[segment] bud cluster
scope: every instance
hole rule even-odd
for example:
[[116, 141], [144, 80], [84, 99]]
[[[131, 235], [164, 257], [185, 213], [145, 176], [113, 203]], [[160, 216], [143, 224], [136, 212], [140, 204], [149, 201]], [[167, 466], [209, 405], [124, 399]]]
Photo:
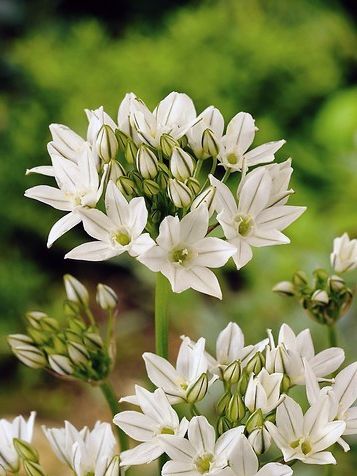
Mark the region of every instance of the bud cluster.
[[22, 460], [23, 468], [25, 472], [26, 476], [47, 476], [41, 465], [39, 461], [39, 455], [37, 450], [28, 442], [18, 438], [13, 438], [13, 444], [16, 451], [20, 460]]
[[[32, 368], [43, 368], [59, 376], [72, 378], [90, 382], [99, 382], [106, 378], [113, 364], [113, 336], [109, 336], [107, 343], [101, 336], [89, 303], [89, 293], [83, 284], [71, 275], [65, 275], [64, 280], [67, 298], [64, 304], [64, 311], [66, 320], [64, 324], [42, 312], [34, 311], [26, 314], [26, 334], [13, 334], [8, 337], [8, 342], [12, 350], [21, 362]], [[108, 328], [112, 329], [112, 320], [117, 302], [116, 293], [108, 286], [99, 283], [97, 291], [97, 301], [99, 305], [108, 315]]]

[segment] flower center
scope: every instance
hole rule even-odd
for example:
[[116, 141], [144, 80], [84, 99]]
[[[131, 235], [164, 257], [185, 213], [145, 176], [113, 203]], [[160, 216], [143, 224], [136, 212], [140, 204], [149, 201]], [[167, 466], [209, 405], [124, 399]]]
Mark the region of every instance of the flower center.
[[309, 440], [299, 439], [300, 440], [293, 441], [290, 445], [291, 448], [295, 449], [299, 447], [300, 445], [300, 448], [303, 454], [306, 455], [310, 453], [312, 449], [312, 446]]
[[173, 435], [175, 434], [175, 431], [170, 427], [162, 427], [160, 430], [160, 434], [164, 434]]
[[209, 453], [206, 453], [199, 457], [195, 460], [195, 464], [198, 472], [202, 474], [209, 472], [213, 459], [213, 455]]
[[254, 226], [254, 218], [249, 215], [237, 215], [234, 220], [237, 232], [242, 236], [244, 237], [248, 236], [251, 232]]
[[227, 162], [232, 165], [236, 165], [238, 163], [239, 159], [237, 155], [233, 152], [230, 152], [227, 156]]
[[186, 247], [182, 248], [180, 248], [173, 251], [171, 255], [171, 257], [172, 261], [178, 264], [182, 265], [186, 263], [190, 260], [192, 256], [192, 252]]
[[113, 241], [117, 244], [124, 246], [128, 245], [130, 243], [131, 239], [127, 232], [123, 231], [119, 231], [113, 235]]

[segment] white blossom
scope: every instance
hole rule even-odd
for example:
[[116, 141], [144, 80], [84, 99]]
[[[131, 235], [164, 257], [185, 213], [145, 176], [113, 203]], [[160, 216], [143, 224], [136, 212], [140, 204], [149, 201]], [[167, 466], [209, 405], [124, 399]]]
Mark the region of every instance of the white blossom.
[[285, 396], [280, 394], [280, 388], [283, 376], [283, 373], [275, 373], [269, 374], [264, 367], [257, 376], [251, 374], [245, 395], [245, 405], [252, 414], [258, 409], [262, 410], [263, 415], [270, 413], [273, 410], [281, 403]]
[[[219, 143], [222, 137], [224, 128], [224, 120], [220, 111], [216, 108], [212, 106], [208, 106], [197, 118], [197, 121], [187, 132], [188, 143], [194, 154], [199, 159], [205, 159], [213, 155], [211, 150], [216, 148], [218, 153]], [[211, 147], [209, 147], [205, 138], [208, 134], [204, 131], [210, 131], [210, 136], [212, 143]]]
[[138, 257], [139, 261], [155, 272], [161, 272], [170, 281], [173, 291], [179, 293], [189, 288], [217, 297], [221, 299], [221, 291], [216, 275], [208, 268], [217, 268], [224, 265], [235, 250], [230, 244], [218, 238], [206, 237], [209, 222], [208, 209], [202, 206], [190, 212], [180, 221], [178, 217], [169, 216], [164, 219], [160, 225], [159, 235], [156, 241], [156, 245]]
[[154, 242], [147, 233], [142, 233], [146, 225], [148, 213], [145, 205], [145, 201], [143, 197], [134, 198], [128, 203], [123, 195], [111, 180], [108, 184], [105, 197], [105, 202], [107, 215], [96, 209], [82, 209], [79, 214], [83, 221], [83, 225], [86, 232], [96, 240], [80, 245], [68, 253], [65, 258], [93, 261], [99, 261], [108, 259], [121, 254], [127, 252], [132, 256], [137, 256], [144, 251], [153, 246]]
[[357, 239], [350, 239], [347, 233], [345, 233], [340, 237], [335, 238], [333, 244], [333, 251], [331, 254], [331, 265], [337, 273], [341, 273], [352, 270], [357, 268]]
[[136, 398], [142, 412], [134, 411], [124, 411], [116, 415], [113, 421], [117, 425], [134, 440], [142, 442], [134, 448], [121, 453], [121, 466], [127, 466], [148, 463], [156, 459], [164, 452], [158, 436], [162, 434], [170, 434], [184, 437], [186, 433], [188, 425], [188, 421], [184, 418], [180, 422], [177, 414], [172, 408], [163, 390], [159, 388], [152, 393], [139, 386], [136, 386]]

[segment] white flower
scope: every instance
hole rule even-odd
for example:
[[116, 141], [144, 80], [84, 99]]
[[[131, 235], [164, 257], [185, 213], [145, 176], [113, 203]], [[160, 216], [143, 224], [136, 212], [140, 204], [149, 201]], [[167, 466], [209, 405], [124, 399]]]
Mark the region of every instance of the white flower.
[[248, 174], [239, 190], [239, 199], [238, 204], [227, 186], [211, 175], [210, 178], [211, 184], [217, 188], [216, 200], [218, 213], [217, 219], [221, 226], [228, 241], [237, 249], [233, 257], [238, 270], [252, 259], [252, 247], [258, 247], [276, 245], [289, 243], [291, 241], [281, 232], [305, 211], [305, 207], [287, 206], [277, 198], [281, 195], [278, 185], [274, 183], [274, 168], [260, 167]]
[[[224, 128], [224, 120], [220, 111], [216, 108], [212, 106], [208, 106], [197, 118], [197, 121], [186, 133], [189, 145], [197, 159], [204, 159], [209, 157], [213, 154], [211, 149], [218, 149], [218, 144], [222, 137]], [[209, 130], [212, 144], [215, 143], [215, 147], [207, 147], [205, 143], [205, 138], [207, 136], [206, 130]]]
[[294, 473], [289, 466], [277, 463], [268, 463], [259, 469], [259, 461], [252, 447], [245, 436], [242, 434], [237, 437], [237, 440], [229, 458], [229, 469], [225, 470], [218, 475], [221, 476], [290, 476]]
[[335, 238], [333, 244], [333, 251], [331, 254], [331, 265], [337, 273], [341, 273], [352, 270], [357, 268], [357, 239], [350, 239], [347, 233], [345, 233], [340, 237]]
[[133, 118], [135, 111], [138, 111], [145, 115], [148, 114], [148, 109], [141, 99], [140, 99], [133, 93], [127, 93], [121, 103], [118, 110], [118, 129], [132, 139], [136, 145], [140, 145], [143, 141], [142, 137], [138, 133], [135, 128]]
[[[148, 376], [152, 383], [163, 390], [166, 394], [171, 404], [181, 403], [187, 400], [198, 379], [207, 372], [208, 366], [207, 360], [205, 354], [205, 339], [200, 338], [193, 346], [189, 338], [185, 338], [181, 344], [177, 358], [176, 364], [176, 368], [164, 358], [152, 353], [144, 353], [143, 356], [145, 363]], [[127, 397], [122, 400], [138, 405], [138, 400], [134, 397]]]
[[162, 434], [170, 434], [184, 437], [188, 426], [188, 421], [184, 418], [180, 422], [176, 412], [172, 408], [163, 390], [159, 388], [152, 393], [139, 386], [136, 386], [136, 395], [138, 403], [143, 413], [135, 411], [124, 411], [116, 415], [113, 421], [117, 425], [133, 439], [142, 442], [133, 449], [128, 450], [121, 453], [121, 466], [127, 466], [148, 463], [158, 458], [164, 451], [159, 440], [158, 436]]
[[80, 151], [77, 164], [68, 160], [61, 158], [52, 157], [54, 175], [58, 188], [45, 185], [36, 186], [26, 190], [25, 196], [39, 201], [49, 205], [56, 209], [70, 212], [54, 224], [49, 234], [47, 246], [49, 247], [61, 236], [82, 221], [78, 211], [84, 208], [95, 207], [102, 193], [106, 173], [104, 171], [101, 182], [98, 175], [92, 150], [87, 142]]
[[234, 116], [227, 126], [226, 133], [221, 140], [219, 156], [218, 157], [224, 167], [233, 171], [238, 171], [242, 169], [244, 162], [247, 167], [259, 164], [270, 162], [274, 160], [274, 154], [284, 145], [285, 140], [267, 143], [259, 146], [247, 152], [254, 139], [256, 130], [254, 118], [249, 113], [241, 112]]
[[178, 217], [167, 216], [160, 225], [159, 235], [156, 242], [158, 244], [137, 258], [150, 269], [155, 272], [161, 272], [170, 281], [173, 291], [179, 293], [189, 288], [220, 298], [222, 293], [215, 274], [207, 268], [217, 268], [224, 265], [235, 250], [230, 244], [220, 239], [206, 236], [208, 228], [209, 218], [207, 208], [202, 206], [190, 212], [180, 221]]
[[27, 421], [21, 416], [17, 416], [14, 420], [10, 421], [4, 419], [0, 419], [0, 474], [2, 469], [7, 473], [18, 473], [20, 466], [20, 458], [13, 444], [13, 439], [17, 438], [25, 441], [31, 443], [36, 412], [31, 412], [29, 419]]
[[107, 215], [96, 209], [81, 209], [80, 214], [83, 221], [83, 225], [87, 233], [97, 240], [82, 244], [67, 253], [66, 258], [93, 261], [99, 261], [108, 259], [126, 252], [135, 257], [155, 244], [147, 233], [142, 234], [147, 222], [148, 213], [145, 205], [145, 201], [143, 197], [133, 198], [129, 203], [111, 180], [108, 184], [105, 197], [105, 202]]
[[237, 427], [226, 432], [216, 441], [215, 429], [209, 424], [206, 418], [201, 416], [191, 418], [188, 429], [188, 439], [176, 436], [168, 435], [159, 437], [162, 443], [162, 447], [172, 461], [166, 462], [162, 470], [162, 476], [169, 476], [173, 475], [180, 476], [188, 475], [192, 476], [206, 474], [220, 474], [220, 470], [226, 467], [231, 454], [232, 448], [238, 435], [242, 433], [244, 427]]
[[283, 375], [282, 373], [275, 373], [269, 374], [264, 367], [257, 376], [251, 375], [249, 380], [244, 402], [249, 411], [253, 413], [258, 409], [260, 409], [264, 415], [269, 413], [277, 407], [286, 396], [280, 395], [280, 388]]
[[99, 131], [101, 130], [103, 125], [109, 126], [114, 133], [117, 127], [117, 126], [111, 117], [104, 111], [103, 106], [102, 106], [95, 110], [91, 110], [85, 109], [86, 114], [89, 122], [87, 133], [87, 140], [91, 145], [95, 145], [96, 143]]
[[331, 452], [325, 450], [335, 443], [343, 433], [346, 426], [345, 422], [339, 420], [331, 422], [329, 420], [330, 403], [328, 396], [323, 396], [316, 401], [307, 411], [304, 416], [300, 406], [292, 398], [287, 396], [282, 403], [278, 406], [276, 414], [276, 425], [268, 421], [265, 424], [273, 439], [283, 454], [284, 460], [287, 462], [297, 459], [308, 464], [335, 464], [336, 462]]
[[170, 161], [170, 169], [173, 177], [183, 182], [187, 179], [193, 175], [195, 165], [193, 160], [190, 154], [189, 154], [179, 147], [174, 147]]
[[187, 95], [182, 93], [172, 92], [167, 97], [162, 100], [152, 113], [146, 108], [136, 109], [133, 113], [133, 121], [139, 135], [150, 145], [156, 148], [160, 148], [160, 139], [163, 134], [169, 134], [172, 138], [177, 139], [181, 138], [196, 121], [196, 113], [194, 105], [192, 101]]
[[304, 358], [308, 362], [316, 376], [320, 379], [327, 376], [337, 370], [344, 360], [345, 356], [343, 349], [339, 348], [330, 348], [316, 354], [309, 329], [305, 329], [296, 336], [292, 329], [287, 324], [283, 324], [280, 329], [277, 346], [275, 346], [274, 340], [269, 330], [270, 344], [266, 352], [266, 368], [270, 373], [275, 372], [280, 372], [288, 375], [292, 385], [303, 385], [305, 382], [305, 377]]
[[86, 476], [89, 474], [95, 474], [95, 476], [103, 476], [110, 465], [115, 454], [116, 446], [116, 442], [111, 427], [108, 423], [97, 422], [91, 432], [86, 426], [82, 430], [77, 430], [71, 423], [65, 422], [65, 428], [50, 428], [43, 427], [44, 433], [58, 459], [70, 467], [77, 476]]

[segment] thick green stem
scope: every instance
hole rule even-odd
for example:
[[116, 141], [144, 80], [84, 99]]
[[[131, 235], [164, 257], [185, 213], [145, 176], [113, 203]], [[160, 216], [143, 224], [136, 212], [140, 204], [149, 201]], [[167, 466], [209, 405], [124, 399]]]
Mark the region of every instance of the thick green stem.
[[155, 342], [156, 354], [164, 358], [168, 358], [168, 322], [167, 311], [169, 292], [169, 283], [165, 276], [164, 277], [161, 273], [157, 273], [155, 295]]
[[[117, 398], [113, 388], [110, 382], [106, 381], [101, 384], [100, 388], [104, 396], [111, 411], [113, 417], [120, 412], [120, 406]], [[115, 425], [115, 427], [118, 437], [120, 445], [120, 450], [123, 451], [128, 449], [128, 440], [127, 436], [119, 427]]]
[[331, 326], [327, 326], [328, 330], [328, 335], [329, 343], [330, 347], [337, 347], [338, 343], [336, 327], [335, 325], [329, 325]]

